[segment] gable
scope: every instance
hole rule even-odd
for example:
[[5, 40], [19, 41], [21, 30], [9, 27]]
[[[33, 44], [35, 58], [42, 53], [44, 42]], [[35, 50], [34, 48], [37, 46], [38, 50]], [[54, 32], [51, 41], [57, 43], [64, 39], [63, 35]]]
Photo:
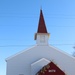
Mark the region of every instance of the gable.
[[[38, 64], [37, 62], [39, 62], [37, 61], [43, 58], [48, 59], [46, 60], [52, 61], [58, 65], [57, 68], [59, 65], [59, 68], [63, 70], [63, 72], [64, 70], [67, 75], [71, 75], [75, 74], [75, 58], [74, 58], [63, 52], [58, 49], [55, 48], [51, 46], [35, 46], [35, 47], [25, 50], [7, 59], [7, 62], [8, 66], [7, 64], [8, 68], [7, 66], [8, 70], [11, 70], [11, 71], [8, 72], [12, 73], [10, 72], [13, 71], [14, 74], [15, 71], [20, 72], [21, 69], [22, 73], [23, 71], [25, 75], [31, 75], [31, 64], [33, 64], [33, 65], [37, 63]], [[43, 66], [35, 73], [36, 74]], [[14, 64], [14, 65], [13, 67], [12, 65]], [[11, 65], [12, 66], [11, 68], [10, 65]], [[10, 75], [12, 74], [8, 74]]]
[[43, 58], [41, 59], [40, 59], [31, 64], [31, 75], [35, 75], [39, 70], [50, 62], [50, 61], [44, 58]]
[[65, 73], [56, 65], [52, 62], [50, 62], [50, 63], [43, 67], [37, 74], [38, 75], [65, 75]]

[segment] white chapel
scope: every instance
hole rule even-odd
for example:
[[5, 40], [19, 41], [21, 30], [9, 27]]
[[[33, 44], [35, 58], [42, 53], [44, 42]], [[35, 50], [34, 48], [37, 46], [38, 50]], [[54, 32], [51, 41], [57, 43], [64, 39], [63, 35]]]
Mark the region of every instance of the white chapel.
[[41, 9], [40, 11], [40, 15], [39, 20], [37, 33], [35, 33], [35, 37], [36, 45], [33, 47], [26, 50], [24, 50], [16, 54], [11, 56], [6, 59], [7, 64], [6, 69], [6, 75], [75, 75], [75, 58], [64, 52], [52, 46], [50, 46], [48, 42], [50, 34], [48, 33], [44, 19], [43, 13]]

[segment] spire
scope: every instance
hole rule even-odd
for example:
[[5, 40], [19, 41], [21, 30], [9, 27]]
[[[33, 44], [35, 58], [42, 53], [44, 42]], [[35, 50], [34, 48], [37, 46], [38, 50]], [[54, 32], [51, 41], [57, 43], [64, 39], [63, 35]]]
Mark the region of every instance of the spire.
[[[47, 45], [48, 43], [49, 33], [47, 31], [44, 19], [43, 14], [41, 9], [40, 11], [40, 16], [39, 20], [37, 33], [35, 33], [35, 35], [34, 39], [36, 40], [38, 41], [36, 41], [38, 45]], [[41, 42], [42, 41], [44, 42]]]
[[40, 11], [40, 17], [38, 26], [38, 30], [37, 33], [47, 33], [47, 31], [44, 19], [43, 14], [41, 9]]

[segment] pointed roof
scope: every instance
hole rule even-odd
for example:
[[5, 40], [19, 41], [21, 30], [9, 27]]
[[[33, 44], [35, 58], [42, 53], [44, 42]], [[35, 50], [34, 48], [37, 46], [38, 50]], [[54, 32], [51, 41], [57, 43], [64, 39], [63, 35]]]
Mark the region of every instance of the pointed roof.
[[40, 11], [40, 16], [39, 20], [38, 29], [37, 33], [47, 33], [47, 31], [44, 19], [43, 14], [41, 9]]
[[65, 74], [57, 65], [52, 62], [50, 62], [50, 63], [43, 67], [37, 74], [40, 75], [65, 75]]

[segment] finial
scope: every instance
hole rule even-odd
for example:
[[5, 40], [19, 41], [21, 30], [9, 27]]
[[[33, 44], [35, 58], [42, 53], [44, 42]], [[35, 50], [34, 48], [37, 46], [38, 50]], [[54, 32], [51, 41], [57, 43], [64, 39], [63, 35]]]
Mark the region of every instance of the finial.
[[42, 7], [41, 5], [41, 9], [42, 11]]

